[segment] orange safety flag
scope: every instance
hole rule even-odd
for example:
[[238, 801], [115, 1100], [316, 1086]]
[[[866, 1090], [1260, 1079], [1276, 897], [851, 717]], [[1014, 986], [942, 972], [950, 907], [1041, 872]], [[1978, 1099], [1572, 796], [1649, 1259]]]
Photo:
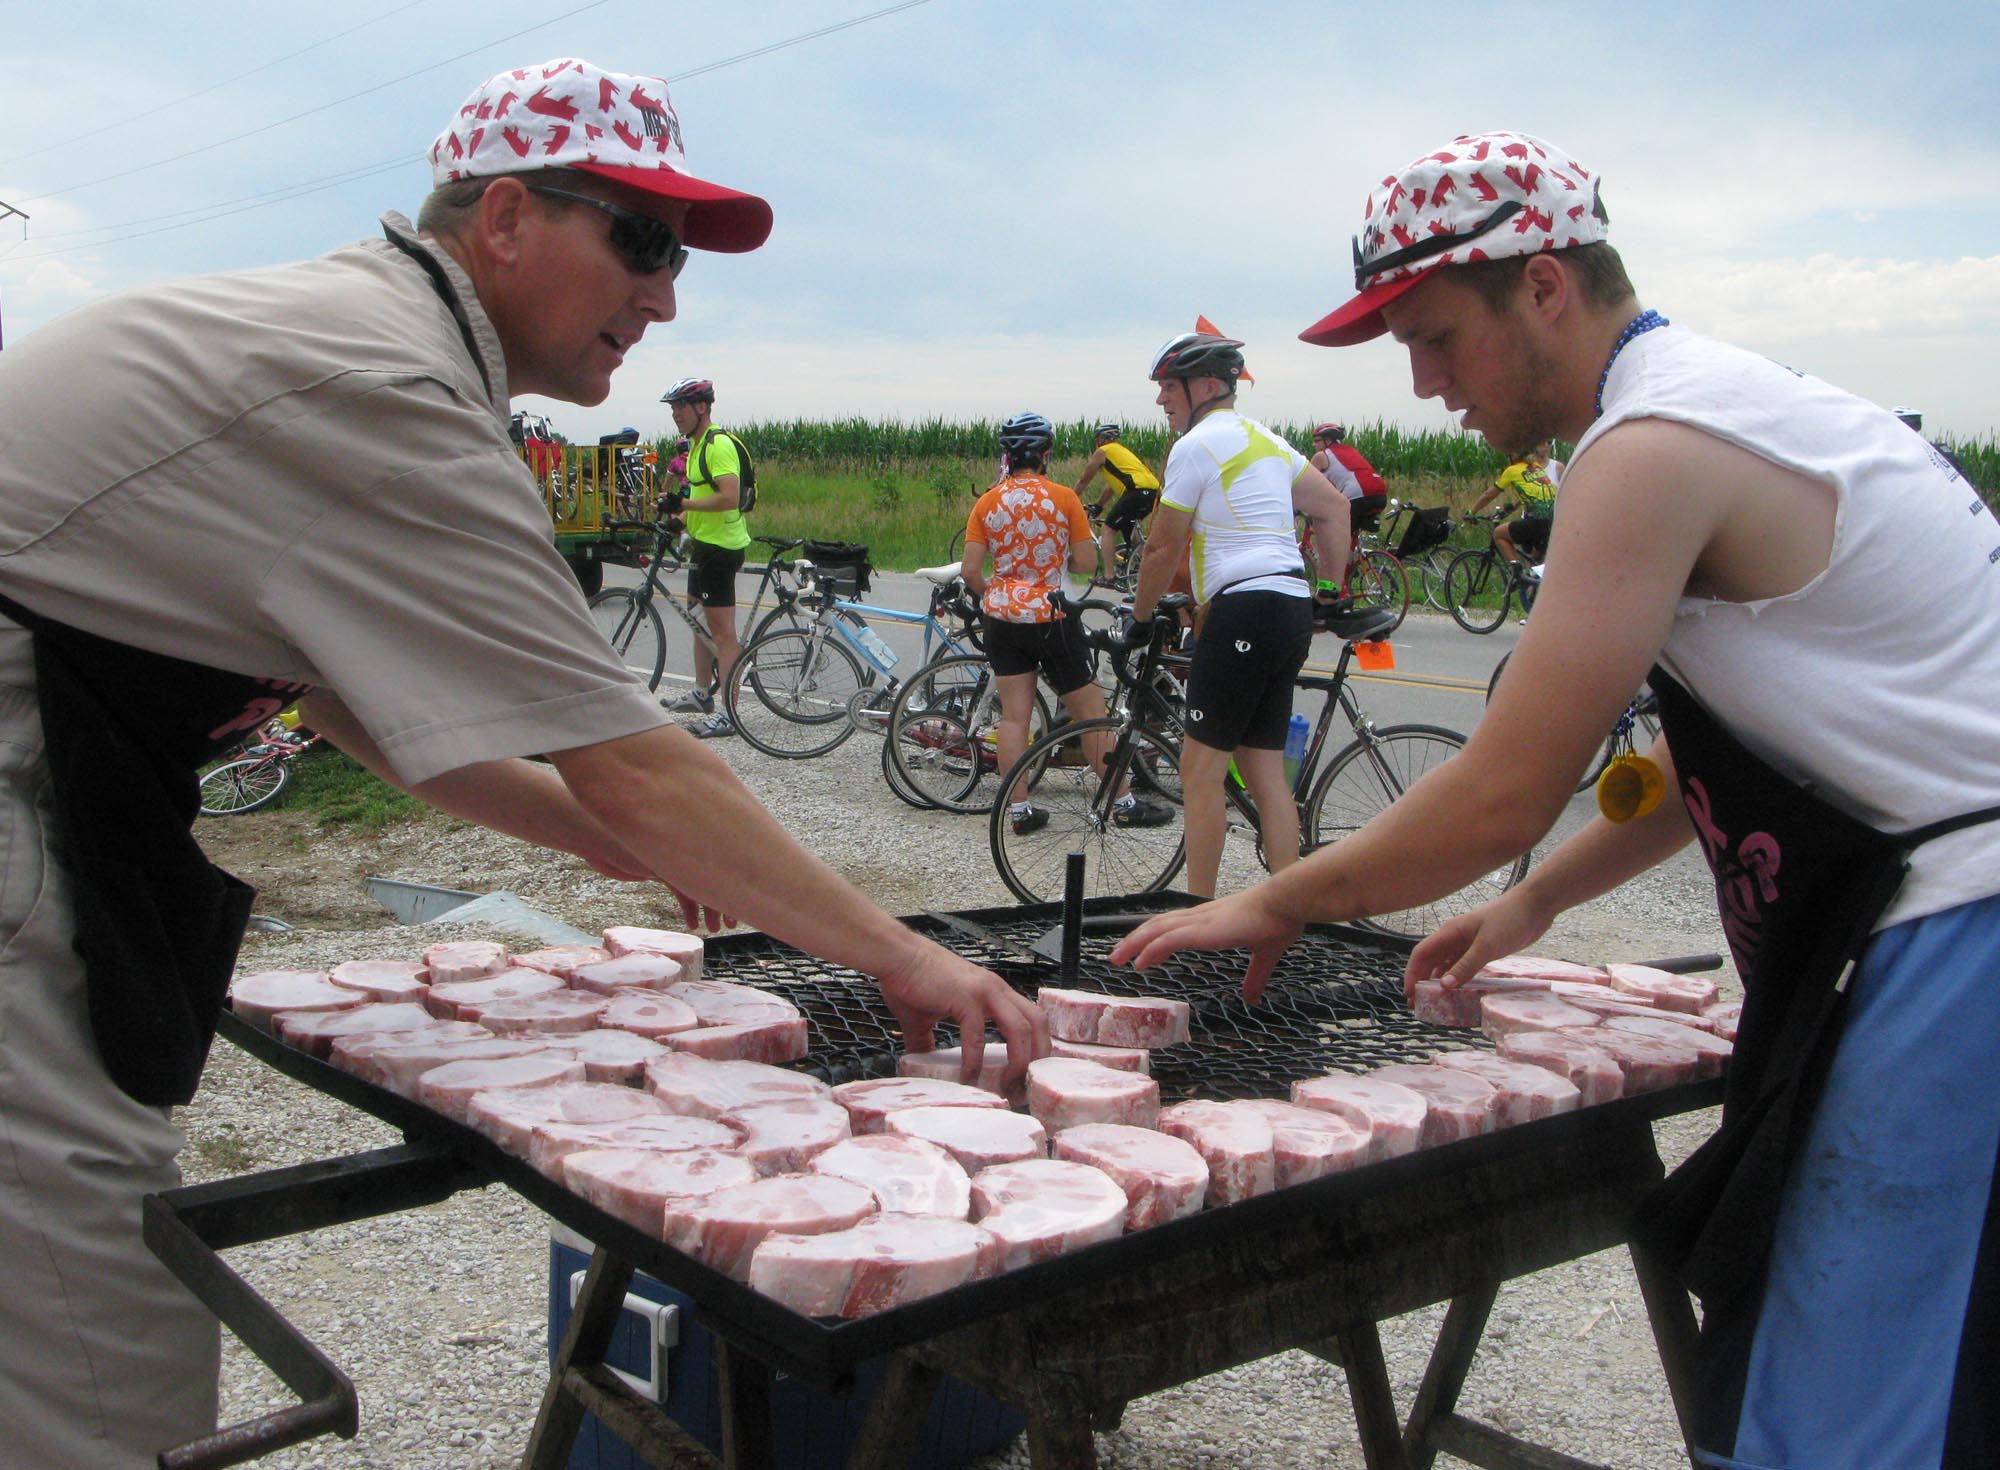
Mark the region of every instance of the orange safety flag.
[[[1225, 333], [1204, 315], [1198, 313], [1195, 327], [1196, 331], [1220, 337], [1228, 337]], [[1240, 381], [1247, 384], [1254, 384], [1254, 377], [1246, 370], [1240, 373]]]

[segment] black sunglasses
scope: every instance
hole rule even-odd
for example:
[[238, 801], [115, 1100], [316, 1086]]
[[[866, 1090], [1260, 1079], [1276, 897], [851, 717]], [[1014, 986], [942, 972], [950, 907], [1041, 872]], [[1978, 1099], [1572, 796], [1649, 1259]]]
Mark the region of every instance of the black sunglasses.
[[592, 196], [543, 185], [523, 185], [529, 192], [585, 205], [599, 210], [611, 219], [608, 241], [636, 274], [651, 274], [665, 267], [671, 279], [677, 279], [688, 259], [689, 252], [673, 229], [663, 221]]
[[1366, 290], [1370, 278], [1438, 255], [1485, 234], [1522, 210], [1521, 201], [1507, 201], [1484, 219], [1463, 231], [1431, 235], [1413, 244], [1370, 258], [1364, 257], [1360, 238], [1353, 238], [1352, 243], [1357, 291]]

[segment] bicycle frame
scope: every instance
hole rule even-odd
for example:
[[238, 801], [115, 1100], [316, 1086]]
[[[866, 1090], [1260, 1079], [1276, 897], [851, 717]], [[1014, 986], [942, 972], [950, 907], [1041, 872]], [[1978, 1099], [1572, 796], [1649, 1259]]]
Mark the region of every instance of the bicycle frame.
[[[719, 648], [703, 616], [664, 580], [666, 575], [686, 568], [687, 560], [669, 551], [672, 534], [666, 521], [651, 523], [656, 537], [653, 549], [644, 559], [644, 576], [637, 594], [642, 602], [664, 601], [719, 667]], [[754, 631], [768, 592], [774, 592], [776, 610], [795, 605], [801, 594], [785, 584], [783, 555], [804, 542], [760, 535], [754, 539], [771, 549], [758, 578], [756, 594], [744, 620]], [[612, 523], [614, 528], [622, 524], [636, 525], [640, 523]]]

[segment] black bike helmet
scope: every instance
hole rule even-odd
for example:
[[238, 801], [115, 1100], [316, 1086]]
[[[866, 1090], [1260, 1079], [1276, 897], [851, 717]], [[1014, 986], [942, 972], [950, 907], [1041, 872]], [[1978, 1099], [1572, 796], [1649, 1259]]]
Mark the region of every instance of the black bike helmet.
[[1098, 424], [1094, 430], [1095, 441], [1100, 444], [1117, 440], [1121, 432], [1121, 426], [1115, 422], [1107, 421]]
[[1213, 377], [1233, 387], [1244, 366], [1241, 341], [1203, 332], [1187, 332], [1171, 338], [1155, 352], [1148, 377], [1155, 382], [1170, 378]]
[[662, 396], [661, 402], [671, 404], [686, 402], [713, 402], [715, 398], [714, 387], [711, 380], [695, 378], [684, 378], [674, 383]]
[[1000, 446], [1011, 463], [1044, 454], [1053, 448], [1054, 430], [1052, 423], [1042, 415], [1031, 412], [1023, 412], [1007, 419], [1000, 427], [998, 438]]
[[1333, 443], [1343, 442], [1345, 435], [1344, 425], [1328, 420], [1316, 426], [1313, 431], [1313, 439]]

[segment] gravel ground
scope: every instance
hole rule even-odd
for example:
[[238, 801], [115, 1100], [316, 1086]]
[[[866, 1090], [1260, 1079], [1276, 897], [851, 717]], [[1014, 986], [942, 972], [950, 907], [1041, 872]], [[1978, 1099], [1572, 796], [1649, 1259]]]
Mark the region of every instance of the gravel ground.
[[[358, 1438], [303, 1445], [262, 1462], [289, 1470], [458, 1470], [518, 1464], [546, 1376], [547, 1219], [508, 1190], [495, 1188], [461, 1194], [438, 1206], [234, 1250], [230, 1262], [356, 1379], [363, 1407]], [[261, 888], [260, 910], [298, 926], [289, 934], [251, 936], [242, 961], [251, 969], [326, 965], [354, 957], [412, 957], [423, 944], [462, 932], [448, 923], [417, 930], [393, 925], [357, 887], [367, 873], [480, 891], [507, 890], [580, 928], [670, 922], [675, 911], [652, 891], [612, 883], [571, 862], [439, 817], [366, 841], [324, 834], [279, 811], [200, 828], [215, 857]], [[1504, 1287], [1461, 1406], [1490, 1423], [1571, 1454], [1633, 1470], [1685, 1465], [1636, 1281], [1622, 1252], [1607, 1252]], [[821, 760], [782, 764], [730, 742], [730, 761], [787, 826], [882, 905], [896, 912], [1008, 903], [986, 851], [983, 820], [915, 811], [890, 797], [878, 774], [876, 742], [858, 739]], [[1134, 1402], [1119, 1429], [1097, 1438], [1109, 1470], [1282, 1469], [1361, 1466], [1342, 1372], [1306, 1355], [1291, 1352]], [[287, 1080], [226, 1045], [216, 1047], [200, 1095], [183, 1112], [190, 1183], [398, 1142], [391, 1129]], [[1723, 949], [1703, 870], [1689, 855], [1564, 918], [1537, 949], [1593, 962]], [[1384, 1323], [1383, 1340], [1399, 1404], [1414, 1395], [1442, 1308]], [[284, 1390], [238, 1345], [225, 1342], [224, 1423], [283, 1404]], [[1715, 1120], [1699, 1114], [1660, 1125], [1660, 1148], [1671, 1164], [1702, 1138]], [[1229, 874], [1244, 882], [1254, 862], [1247, 836], [1232, 835]], [[1024, 1445], [970, 1463], [987, 1470], [1028, 1465]], [[1557, 835], [1583, 820], [1576, 802]]]

